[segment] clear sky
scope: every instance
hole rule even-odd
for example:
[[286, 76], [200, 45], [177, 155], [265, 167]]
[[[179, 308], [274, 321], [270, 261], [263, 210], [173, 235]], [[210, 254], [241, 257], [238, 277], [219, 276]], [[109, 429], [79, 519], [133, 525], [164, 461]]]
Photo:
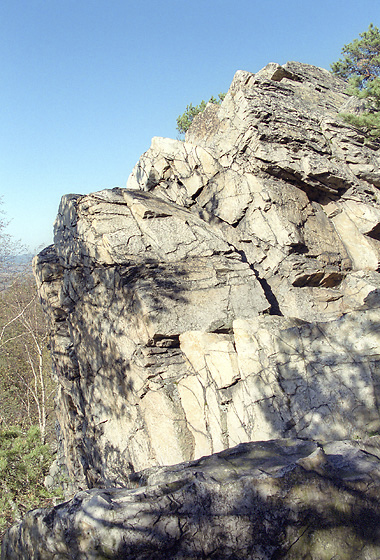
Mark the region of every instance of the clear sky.
[[11, 221], [8, 232], [26, 244], [32, 252], [52, 242], [52, 230], [61, 195], [68, 193], [87, 193], [116, 186], [124, 186], [135, 163], [149, 147], [152, 136], [177, 137], [176, 120], [190, 102], [194, 104], [228, 89], [235, 72], [239, 69], [255, 72], [270, 62], [300, 61], [329, 69], [329, 65], [340, 57], [342, 47], [368, 28], [370, 22], [380, 27], [380, 0], [212, 0], [133, 0], [0, 0], [0, 194], [3, 198], [3, 209]]

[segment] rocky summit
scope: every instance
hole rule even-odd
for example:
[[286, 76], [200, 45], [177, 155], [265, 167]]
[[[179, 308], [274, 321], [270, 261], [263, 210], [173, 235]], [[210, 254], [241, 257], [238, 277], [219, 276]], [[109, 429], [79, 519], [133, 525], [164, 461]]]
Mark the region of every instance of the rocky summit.
[[134, 168], [125, 187], [63, 198], [56, 218], [54, 243], [34, 259], [35, 274], [50, 327], [54, 375], [57, 379], [58, 456], [46, 481], [49, 486], [64, 481], [68, 503], [31, 512], [4, 537], [2, 559], [200, 559], [377, 560], [380, 556], [380, 310], [380, 144], [342, 120], [341, 113], [363, 111], [361, 102], [346, 94], [347, 84], [323, 69], [291, 61], [283, 66], [271, 63], [255, 74], [238, 70], [221, 106], [210, 104], [194, 120], [183, 141], [155, 137]]

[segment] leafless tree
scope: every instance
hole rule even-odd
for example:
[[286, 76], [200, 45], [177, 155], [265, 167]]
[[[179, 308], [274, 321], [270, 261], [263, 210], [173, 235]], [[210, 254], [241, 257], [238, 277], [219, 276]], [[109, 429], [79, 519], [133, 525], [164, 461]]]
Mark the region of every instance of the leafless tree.
[[41, 439], [45, 443], [47, 430], [47, 419], [52, 410], [52, 396], [55, 387], [50, 375], [51, 365], [48, 344], [48, 331], [45, 317], [40, 305], [36, 287], [31, 270], [31, 262], [21, 266], [15, 262], [15, 257], [21, 253], [23, 248], [6, 232], [7, 223], [3, 211], [0, 215], [0, 422], [6, 426], [13, 424], [30, 425], [37, 423], [40, 429]]
[[2, 291], [8, 287], [18, 275], [20, 273], [22, 273], [25, 267], [18, 262], [18, 257], [27, 250], [25, 248], [20, 241], [16, 240], [6, 231], [9, 224], [9, 220], [7, 220], [4, 210], [2, 210], [3, 202], [2, 196], [0, 198], [0, 291]]

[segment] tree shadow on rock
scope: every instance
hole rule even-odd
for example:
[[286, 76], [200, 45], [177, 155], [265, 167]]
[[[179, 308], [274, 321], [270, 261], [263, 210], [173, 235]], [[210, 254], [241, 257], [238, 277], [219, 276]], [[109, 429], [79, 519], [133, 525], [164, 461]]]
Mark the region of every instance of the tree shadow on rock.
[[[310, 441], [282, 440], [242, 444], [232, 449], [185, 464], [148, 470], [130, 477], [130, 488], [86, 491], [79, 494], [71, 501], [50, 510], [34, 510], [23, 523], [34, 529], [29, 533], [28, 550], [16, 558], [38, 558], [30, 551], [37, 550], [42, 538], [48, 543], [47, 560], [59, 551], [63, 558], [92, 558], [158, 560], [170, 559], [267, 560], [318, 560], [323, 559], [376, 560], [380, 544], [380, 506], [378, 498], [380, 479], [380, 458], [367, 450], [380, 450], [379, 438], [366, 448], [347, 443], [345, 448], [328, 444], [324, 448]], [[21, 531], [14, 529], [10, 536], [14, 549], [19, 551]]]

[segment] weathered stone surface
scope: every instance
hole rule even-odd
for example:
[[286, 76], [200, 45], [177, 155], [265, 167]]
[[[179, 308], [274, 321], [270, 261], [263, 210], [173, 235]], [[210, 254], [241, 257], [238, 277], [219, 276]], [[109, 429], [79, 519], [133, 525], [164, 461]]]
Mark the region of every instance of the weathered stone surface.
[[194, 459], [246, 441], [291, 436], [326, 439], [360, 437], [379, 429], [377, 332], [379, 299], [380, 209], [376, 179], [378, 144], [364, 143], [364, 135], [341, 121], [337, 113], [348, 100], [346, 84], [322, 69], [292, 62], [282, 66], [272, 63], [256, 74], [238, 71], [221, 107], [210, 105], [195, 120], [184, 142], [156, 137], [133, 171], [124, 190], [119, 188], [86, 196], [70, 195], [63, 197], [55, 226], [55, 246], [38, 255], [35, 265], [41, 293], [51, 322], [54, 367], [59, 380], [58, 414], [61, 446], [60, 465], [67, 470], [70, 491], [101, 485], [122, 485], [130, 471]]
[[[379, 309], [353, 312], [334, 321], [323, 323], [308, 323], [293, 319], [269, 316], [248, 320], [236, 320], [234, 326], [236, 347], [243, 388], [241, 393], [235, 396], [232, 388], [232, 402], [242, 417], [247, 419], [240, 424], [251, 428], [247, 432], [246, 440], [267, 439], [285, 435], [326, 440], [363, 437], [367, 433], [376, 433], [380, 430], [379, 401]], [[260, 419], [252, 424], [256, 416]]]
[[[340, 119], [339, 112], [362, 110], [346, 93], [346, 84], [323, 69], [293, 62], [281, 66], [272, 62], [256, 74], [238, 71], [221, 106], [210, 105], [195, 119], [184, 141], [156, 138], [132, 171], [126, 187], [89, 194], [63, 196], [55, 226], [55, 243], [35, 258], [35, 272], [51, 328], [53, 364], [58, 380], [59, 457], [48, 481], [53, 484], [55, 473], [65, 474], [67, 495], [84, 490], [74, 501], [49, 512], [30, 513], [21, 526], [22, 538], [13, 529], [3, 550], [38, 550], [36, 542], [41, 536], [49, 558], [66, 558], [71, 544], [79, 557], [190, 558], [208, 557], [225, 558], [379, 558], [378, 534], [377, 469], [364, 493], [364, 456], [376, 470], [379, 454], [366, 444], [326, 442], [365, 439], [380, 431], [379, 337], [380, 301], [380, 145]], [[255, 456], [242, 477], [228, 448], [253, 440], [265, 443], [238, 448]], [[158, 466], [190, 461], [218, 452], [223, 454], [182, 467], [154, 470]], [[290, 460], [275, 458], [276, 467], [267, 466], [267, 454], [274, 448]], [[148, 487], [143, 490], [115, 490], [131, 483], [133, 476]], [[268, 441], [283, 437], [302, 438], [281, 444]], [[99, 537], [102, 525], [112, 527], [107, 537]], [[217, 520], [217, 506], [224, 517]]]
[[307, 323], [300, 320], [266, 315], [251, 319], [239, 319], [234, 322], [233, 335], [219, 335], [200, 332], [183, 333], [180, 338], [181, 348], [195, 371], [179, 382], [181, 402], [189, 428], [197, 444], [198, 454], [205, 454], [235, 445], [240, 442], [288, 436], [326, 440], [363, 437], [369, 433], [376, 433], [380, 430], [379, 399], [379, 345], [379, 309], [350, 313], [334, 321], [323, 323]]
[[[195, 330], [210, 332], [231, 331], [233, 322], [238, 317], [248, 318], [268, 310], [270, 306], [253, 271], [229, 243], [196, 215], [148, 194], [118, 189], [85, 197], [70, 196], [63, 199], [56, 223], [56, 262], [53, 248], [40, 254], [35, 263], [41, 293], [53, 327], [52, 347], [55, 370], [59, 380], [58, 416], [70, 480], [80, 487], [91, 487], [95, 484], [121, 484], [128, 472], [156, 464], [164, 464], [189, 460], [199, 455], [184, 413], [179, 392], [180, 380], [188, 375], [189, 365], [179, 347], [179, 334]], [[167, 437], [161, 439], [163, 426]]]
[[[154, 138], [151, 148], [138, 162], [128, 182], [128, 187], [152, 191], [162, 198], [183, 204], [214, 224], [216, 219], [226, 238], [243, 254], [267, 288], [267, 294], [273, 306], [284, 315], [292, 315], [307, 320], [322, 320], [329, 316], [338, 316], [348, 309], [341, 283], [350, 270], [377, 270], [379, 266], [379, 161], [379, 144], [367, 141], [361, 132], [346, 124], [339, 118], [339, 110], [350, 111], [346, 84], [323, 69], [293, 62], [281, 67], [273, 62], [256, 74], [238, 71], [221, 106], [210, 106], [195, 118], [184, 143]], [[191, 189], [190, 181], [197, 180], [197, 190]], [[202, 173], [202, 156], [208, 162]], [[166, 172], [160, 174], [163, 165]]]
[[70, 501], [50, 509], [30, 511], [21, 523], [12, 527], [5, 540], [2, 551], [2, 560], [90, 560], [104, 558], [110, 559], [193, 560], [200, 558], [255, 560], [271, 560], [275, 558], [320, 560], [325, 559], [378, 560], [380, 548], [380, 507], [378, 499], [380, 488], [380, 445], [378, 436], [362, 442], [334, 442], [321, 445], [317, 442], [287, 439], [268, 442], [248, 443], [190, 463], [144, 471], [133, 475], [128, 482], [129, 488], [104, 490], [96, 489], [81, 492]]

